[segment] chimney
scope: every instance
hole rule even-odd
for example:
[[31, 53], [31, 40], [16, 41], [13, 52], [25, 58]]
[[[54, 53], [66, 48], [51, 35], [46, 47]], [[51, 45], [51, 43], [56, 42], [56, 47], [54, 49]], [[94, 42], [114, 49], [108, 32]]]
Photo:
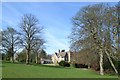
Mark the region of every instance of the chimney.
[[62, 51], [61, 49], [61, 52], [65, 52], [64, 48]]
[[60, 53], [60, 48], [58, 52]]

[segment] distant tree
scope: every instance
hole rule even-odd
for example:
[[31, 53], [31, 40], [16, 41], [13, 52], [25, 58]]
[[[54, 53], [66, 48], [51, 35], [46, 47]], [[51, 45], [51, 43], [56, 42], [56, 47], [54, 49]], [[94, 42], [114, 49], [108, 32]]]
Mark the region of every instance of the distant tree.
[[17, 53], [18, 55], [17, 60], [20, 62], [26, 62], [26, 50], [24, 48], [21, 52]]
[[2, 58], [2, 60], [5, 60], [5, 54], [4, 53], [0, 54], [0, 55]]
[[2, 53], [2, 30], [0, 30], [0, 60], [2, 60], [2, 55], [1, 57]]
[[47, 57], [47, 59], [51, 59], [52, 55], [48, 54]]
[[26, 51], [26, 64], [29, 64], [29, 60], [30, 56], [29, 58], [32, 49], [35, 47], [36, 43], [35, 41], [37, 40], [41, 40], [41, 33], [43, 29], [43, 27], [39, 25], [38, 19], [33, 15], [31, 14], [25, 14], [22, 18], [22, 20], [20, 24], [20, 27], [22, 31], [21, 30], [21, 35], [22, 45], [25, 47]]
[[6, 28], [8, 29], [2, 31], [2, 44], [3, 50], [1, 51], [8, 53], [9, 57], [10, 57], [12, 62], [14, 62], [14, 52], [15, 54], [18, 49], [18, 47], [20, 43], [20, 39], [19, 34], [14, 28], [10, 27]]
[[41, 55], [41, 53], [40, 53], [42, 49], [43, 45], [45, 41], [42, 39], [38, 39], [34, 41], [35, 46], [33, 48], [33, 52], [35, 55], [35, 59], [37, 64], [38, 64], [40, 59], [39, 54]]
[[40, 53], [40, 58], [47, 58], [47, 54], [45, 50], [43, 48]]

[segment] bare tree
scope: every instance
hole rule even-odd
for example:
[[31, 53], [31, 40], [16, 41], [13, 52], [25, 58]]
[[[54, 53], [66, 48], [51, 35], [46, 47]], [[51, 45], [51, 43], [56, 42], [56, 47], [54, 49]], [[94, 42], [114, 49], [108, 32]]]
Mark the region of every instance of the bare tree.
[[[36, 45], [36, 42], [35, 41], [37, 40], [41, 40], [41, 33], [43, 29], [43, 27], [41, 26], [39, 26], [39, 24], [38, 20], [34, 15], [30, 14], [25, 14], [22, 18], [22, 20], [20, 24], [20, 27], [22, 31], [21, 34], [22, 45], [26, 48], [26, 64], [29, 64], [29, 58], [32, 48], [33, 50]], [[42, 43], [41, 45], [43, 45]]]
[[11, 61], [14, 62], [14, 52], [15, 54], [18, 49], [18, 45], [20, 44], [20, 40], [19, 33], [14, 29], [10, 27], [8, 27], [7, 30], [2, 31], [2, 43], [3, 51], [8, 52], [10, 53]]
[[[0, 59], [1, 61], [3, 57], [2, 56], [2, 30], [0, 30]], [[3, 53], [3, 55], [4, 55], [4, 54]]]
[[[107, 5], [103, 4], [97, 4], [95, 5], [90, 6], [92, 5], [90, 5], [81, 9], [73, 18], [73, 26], [74, 24], [72, 35], [71, 37], [72, 47], [74, 43], [75, 46], [73, 46], [79, 49], [77, 50], [85, 49], [86, 47], [89, 48], [91, 47], [92, 48], [95, 50], [98, 50], [99, 57], [100, 57], [99, 61], [100, 67], [100, 73], [101, 75], [105, 74], [102, 72], [104, 71], [103, 66], [103, 58], [105, 54], [107, 55], [109, 60], [111, 64], [111, 65], [115, 71], [117, 73], [118, 73], [116, 69], [115, 65], [114, 65], [110, 55], [111, 53], [112, 55], [111, 51], [113, 51], [111, 47], [112, 47], [112, 40], [110, 34], [111, 36], [111, 30], [114, 22], [115, 20], [116, 22], [116, 18], [113, 17], [117, 17], [113, 15], [113, 11], [114, 12], [112, 8]], [[114, 21], [113, 20], [114, 19], [115, 19]]]

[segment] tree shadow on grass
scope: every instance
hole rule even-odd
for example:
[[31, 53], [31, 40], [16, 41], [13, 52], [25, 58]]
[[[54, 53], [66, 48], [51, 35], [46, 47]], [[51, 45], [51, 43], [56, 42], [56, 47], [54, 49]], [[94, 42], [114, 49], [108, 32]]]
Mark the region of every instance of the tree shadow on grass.
[[1, 64], [0, 68], [2, 68], [6, 66], [2, 65]]
[[[73, 69], [73, 67], [67, 67], [59, 66], [47, 65], [39, 64], [33, 63], [31, 63], [26, 65], [29, 65], [33, 66], [46, 67], [52, 68], [65, 69]], [[25, 65], [27, 64], [24, 62], [16, 62], [12, 63], [9, 61], [5, 62], [3, 62], [4, 65], [4, 63], [17, 64], [21, 64]], [[3, 65], [3, 67], [4, 67], [4, 66]]]
[[68, 67], [58, 66], [47, 65], [37, 64], [32, 64], [35, 66], [46, 67], [53, 68], [66, 69], [72, 69], [72, 67]]

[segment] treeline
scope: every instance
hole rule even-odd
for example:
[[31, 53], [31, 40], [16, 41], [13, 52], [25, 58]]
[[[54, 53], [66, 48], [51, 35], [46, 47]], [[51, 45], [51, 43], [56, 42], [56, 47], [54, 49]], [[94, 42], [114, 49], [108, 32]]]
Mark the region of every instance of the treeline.
[[72, 61], [74, 62], [72, 63], [85, 64], [89, 66], [97, 70], [100, 70], [100, 74], [103, 75], [104, 75], [104, 71], [111, 70], [115, 72], [116, 74], [120, 73], [120, 2], [119, 4], [114, 6], [109, 6], [111, 5], [107, 4], [102, 3], [104, 4], [99, 4], [91, 5], [81, 8], [77, 13], [72, 19], [73, 26], [72, 31], [70, 36], [71, 42], [71, 50], [75, 53]]
[[[19, 28], [19, 31], [18, 31], [11, 27], [7, 27], [7, 29], [2, 31], [2, 42], [1, 40], [2, 48], [2, 59], [10, 60], [11, 61], [14, 63], [14, 55], [16, 52], [18, 55], [17, 54], [18, 58], [18, 61], [22, 61], [24, 62], [25, 60], [26, 64], [29, 64], [33, 59], [33, 55], [34, 57], [34, 59], [36, 63], [39, 63], [41, 57], [46, 58], [47, 56], [46, 52], [42, 49], [44, 49], [44, 45], [45, 41], [43, 38], [42, 34], [43, 28], [40, 24], [38, 20], [34, 15], [30, 14], [25, 14], [21, 19], [20, 23], [18, 24]], [[22, 48], [23, 50], [20, 52], [20, 51]], [[18, 54], [17, 52], [18, 52], [20, 53]]]

